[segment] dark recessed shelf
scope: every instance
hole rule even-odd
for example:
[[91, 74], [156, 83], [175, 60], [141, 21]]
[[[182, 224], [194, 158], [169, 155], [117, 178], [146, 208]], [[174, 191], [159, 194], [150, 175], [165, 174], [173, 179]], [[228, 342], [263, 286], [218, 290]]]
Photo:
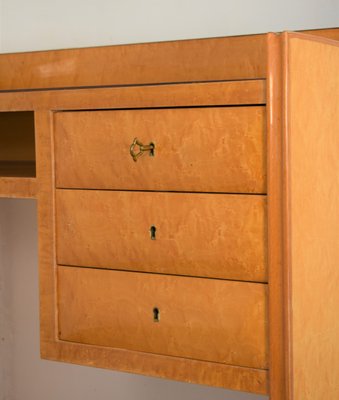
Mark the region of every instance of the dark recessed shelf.
[[0, 176], [3, 177], [35, 177], [36, 173], [35, 169], [35, 162], [33, 161], [0, 161]]
[[0, 177], [36, 177], [35, 149], [34, 112], [0, 112]]

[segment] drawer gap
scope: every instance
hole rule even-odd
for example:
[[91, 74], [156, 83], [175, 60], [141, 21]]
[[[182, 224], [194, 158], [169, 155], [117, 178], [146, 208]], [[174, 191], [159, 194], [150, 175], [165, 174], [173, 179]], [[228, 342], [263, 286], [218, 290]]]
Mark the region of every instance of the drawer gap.
[[[63, 264], [58, 264], [58, 267], [74, 268], [78, 268], [86, 270], [94, 270], [111, 271], [142, 274], [153, 275], [178, 277], [187, 278], [192, 278], [192, 275], [178, 274], [165, 273], [150, 271], [144, 271], [129, 269], [107, 268], [100, 267], [94, 266], [83, 266], [68, 264], [67, 265]], [[194, 278], [209, 280], [228, 281], [233, 282], [250, 283], [262, 285], [268, 285], [268, 281], [243, 280], [226, 278], [211, 277], [196, 275], [195, 274]]]

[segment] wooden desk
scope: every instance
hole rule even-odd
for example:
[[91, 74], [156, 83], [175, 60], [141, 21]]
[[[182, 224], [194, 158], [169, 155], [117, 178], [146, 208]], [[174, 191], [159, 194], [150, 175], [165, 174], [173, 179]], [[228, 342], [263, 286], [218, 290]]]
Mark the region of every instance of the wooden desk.
[[80, 49], [0, 55], [0, 196], [38, 198], [40, 284], [41, 356], [48, 359], [132, 372], [270, 395], [271, 400], [318, 400], [339, 398], [339, 352], [338, 293], [339, 268], [339, 141], [339, 29], [325, 30]]

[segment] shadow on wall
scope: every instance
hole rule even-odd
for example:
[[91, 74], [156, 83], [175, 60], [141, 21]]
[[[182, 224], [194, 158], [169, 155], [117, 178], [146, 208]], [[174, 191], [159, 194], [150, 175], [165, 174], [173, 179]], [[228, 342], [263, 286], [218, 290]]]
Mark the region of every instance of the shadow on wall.
[[9, 242], [7, 229], [9, 225], [8, 210], [9, 201], [1, 199], [0, 202], [0, 400], [4, 400], [11, 399], [12, 387], [12, 378], [11, 380], [12, 371], [13, 337], [11, 313], [11, 289], [10, 284], [12, 280], [11, 277], [11, 270], [9, 262], [10, 257], [10, 253], [8, 250], [8, 244]]

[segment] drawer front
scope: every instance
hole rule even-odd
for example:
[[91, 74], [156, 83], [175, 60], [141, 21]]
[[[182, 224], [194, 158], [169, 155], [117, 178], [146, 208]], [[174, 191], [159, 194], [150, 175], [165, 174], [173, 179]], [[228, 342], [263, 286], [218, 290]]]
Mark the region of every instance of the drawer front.
[[56, 197], [57, 239], [57, 259], [59, 264], [66, 265], [95, 266], [106, 268], [154, 272], [181, 275], [201, 276], [263, 282], [267, 280], [266, 267], [266, 197], [259, 195], [234, 195], [167, 193], [67, 190], [57, 190]]
[[267, 368], [266, 284], [262, 284], [160, 275], [70, 267], [58, 267], [59, 338], [62, 340], [138, 351], [257, 368]]
[[[61, 188], [82, 188], [213, 192], [266, 193], [265, 122], [265, 108], [261, 106], [244, 107], [191, 108], [110, 111], [68, 112], [55, 113], [56, 185]], [[130, 153], [130, 147], [136, 137], [144, 145], [154, 144], [154, 156], [150, 156], [150, 151], [146, 151], [135, 162]], [[135, 145], [134, 152], [138, 152], [140, 148]]]

